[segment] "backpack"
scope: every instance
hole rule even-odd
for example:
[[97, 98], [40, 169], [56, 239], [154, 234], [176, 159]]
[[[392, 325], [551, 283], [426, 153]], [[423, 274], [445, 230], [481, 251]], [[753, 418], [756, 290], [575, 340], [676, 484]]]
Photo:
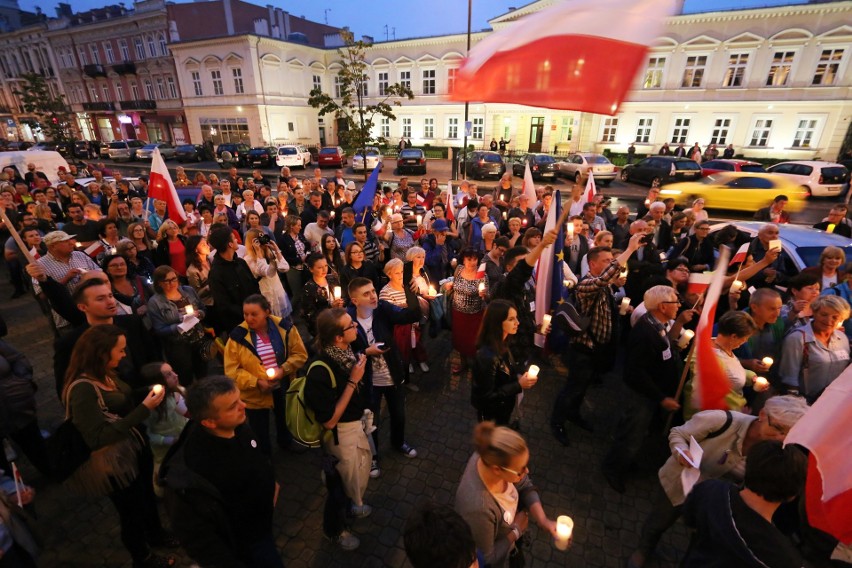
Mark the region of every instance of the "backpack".
[[294, 441], [309, 448], [320, 448], [325, 429], [321, 423], [316, 419], [314, 411], [306, 405], [304, 394], [305, 387], [310, 370], [316, 366], [324, 367], [330, 375], [332, 389], [336, 389], [336, 380], [331, 368], [325, 362], [317, 360], [311, 363], [304, 376], [300, 376], [293, 379], [285, 395], [285, 420], [286, 426], [293, 436]]

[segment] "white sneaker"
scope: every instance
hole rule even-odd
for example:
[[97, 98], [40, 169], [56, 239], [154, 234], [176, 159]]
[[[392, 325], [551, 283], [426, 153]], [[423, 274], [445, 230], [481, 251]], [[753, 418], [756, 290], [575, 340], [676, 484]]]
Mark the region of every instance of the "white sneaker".
[[344, 530], [338, 537], [331, 539], [334, 543], [338, 545], [345, 551], [352, 551], [358, 548], [360, 544], [360, 540], [358, 538], [348, 531]]
[[402, 454], [409, 458], [414, 458], [418, 455], [416, 450], [411, 446], [407, 443], [403, 443], [399, 450]]
[[428, 365], [426, 362], [420, 362], [419, 365], [423, 373], [427, 373], [431, 370], [430, 369]]
[[358, 518], [364, 518], [368, 516], [372, 513], [372, 507], [366, 504], [359, 505], [352, 505], [351, 509], [351, 513], [353, 517]]
[[413, 374], [415, 372], [413, 364], [409, 364], [409, 374]]
[[375, 479], [381, 476], [381, 470], [376, 459], [372, 459], [371, 466], [369, 477]]

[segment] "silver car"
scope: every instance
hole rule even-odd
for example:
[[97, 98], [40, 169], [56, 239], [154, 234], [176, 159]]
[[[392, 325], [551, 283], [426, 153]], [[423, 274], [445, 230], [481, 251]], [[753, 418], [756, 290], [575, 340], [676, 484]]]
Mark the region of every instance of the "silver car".
[[383, 156], [377, 147], [366, 147], [366, 161], [364, 157], [365, 152], [362, 149], [357, 151], [352, 160], [352, 167], [354, 171], [365, 170], [371, 171], [377, 167], [378, 167], [381, 172], [383, 168]]
[[138, 151], [145, 145], [142, 141], [136, 140], [123, 140], [110, 142], [108, 152], [109, 158], [114, 161], [132, 161], [136, 160]]
[[176, 157], [176, 148], [170, 144], [166, 143], [157, 143], [153, 144], [148, 144], [139, 149], [136, 154], [137, 158], [141, 160], [152, 160], [154, 149], [159, 147], [160, 153], [164, 160], [173, 159]]
[[615, 166], [604, 156], [600, 154], [590, 153], [575, 153], [568, 156], [558, 163], [559, 175], [565, 178], [577, 181], [582, 178], [586, 178], [590, 170], [592, 171], [596, 182], [600, 182], [604, 186], [608, 186], [616, 178], [617, 174]]

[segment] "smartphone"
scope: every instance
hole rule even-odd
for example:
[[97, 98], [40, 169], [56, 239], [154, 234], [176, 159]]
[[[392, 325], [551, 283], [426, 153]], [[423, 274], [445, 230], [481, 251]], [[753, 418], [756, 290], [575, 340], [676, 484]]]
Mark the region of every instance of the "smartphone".
[[377, 342], [379, 343], [375, 343], [374, 346], [382, 350], [384, 349], [384, 343], [382, 342]]
[[649, 234], [644, 235], [641, 240], [641, 243], [646, 245], [652, 243], [654, 237], [653, 233], [649, 233]]

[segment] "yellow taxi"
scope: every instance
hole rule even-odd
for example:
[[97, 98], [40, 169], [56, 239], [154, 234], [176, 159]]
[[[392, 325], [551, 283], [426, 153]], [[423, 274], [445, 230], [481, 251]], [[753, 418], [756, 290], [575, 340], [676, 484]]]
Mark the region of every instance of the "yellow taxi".
[[782, 194], [788, 197], [787, 211], [796, 212], [800, 211], [805, 207], [807, 194], [801, 187], [784, 176], [772, 174], [740, 172], [722, 172], [707, 176], [698, 181], [672, 184], [665, 186], [660, 193], [660, 199], [675, 198], [677, 205], [690, 206], [694, 200], [700, 198], [704, 199], [706, 208], [711, 209], [737, 210], [754, 212], [761, 208], [771, 205], [775, 197]]

